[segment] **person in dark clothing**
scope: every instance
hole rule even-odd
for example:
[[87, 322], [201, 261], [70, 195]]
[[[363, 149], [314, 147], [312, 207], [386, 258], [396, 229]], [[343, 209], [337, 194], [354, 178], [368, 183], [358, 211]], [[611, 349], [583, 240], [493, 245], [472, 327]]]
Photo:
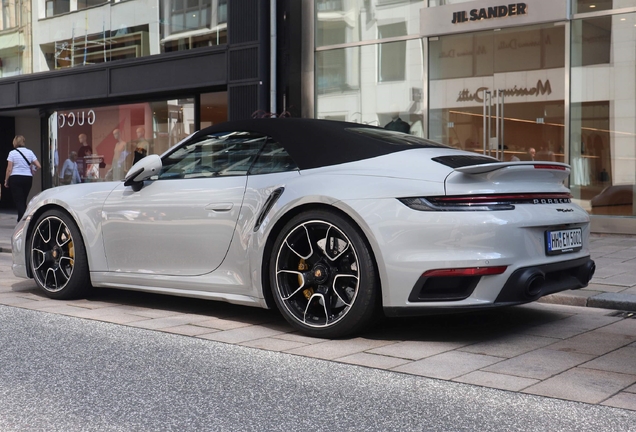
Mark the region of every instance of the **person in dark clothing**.
[[91, 157], [93, 153], [92, 147], [88, 144], [87, 139], [87, 135], [82, 133], [78, 137], [79, 143], [80, 141], [80, 146], [77, 151], [77, 159], [78, 171], [83, 182], [85, 179], [88, 166], [86, 159]]
[[406, 133], [410, 133], [410, 125], [399, 117], [400, 111], [398, 105], [394, 103], [395, 104], [391, 104], [391, 112], [390, 110], [391, 121], [384, 126], [385, 129], [398, 132]]
[[388, 123], [383, 127], [388, 130], [406, 133], [410, 133], [410, 125], [406, 122], [402, 120], [399, 116], [396, 116]]

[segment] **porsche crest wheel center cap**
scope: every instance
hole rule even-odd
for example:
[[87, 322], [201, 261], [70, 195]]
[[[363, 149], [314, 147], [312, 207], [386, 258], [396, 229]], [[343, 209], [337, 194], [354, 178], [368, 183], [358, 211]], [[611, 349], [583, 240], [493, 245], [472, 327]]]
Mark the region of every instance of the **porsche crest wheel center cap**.
[[323, 265], [321, 264], [317, 264], [313, 269], [313, 275], [315, 279], [318, 283], [322, 283], [326, 281], [328, 277], [328, 272], [327, 268]]

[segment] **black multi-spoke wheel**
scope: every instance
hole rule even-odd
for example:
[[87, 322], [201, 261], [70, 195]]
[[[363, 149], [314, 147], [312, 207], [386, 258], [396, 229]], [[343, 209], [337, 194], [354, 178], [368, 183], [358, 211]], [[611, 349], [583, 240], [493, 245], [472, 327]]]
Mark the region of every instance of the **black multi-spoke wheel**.
[[324, 211], [311, 211], [296, 216], [284, 227], [275, 242], [270, 263], [270, 283], [276, 303], [284, 316], [290, 323], [304, 332], [319, 337], [339, 337], [361, 330], [373, 316], [376, 306], [378, 279], [374, 263], [367, 246], [358, 229], [345, 219], [335, 213]]
[[75, 298], [85, 293], [90, 287], [85, 249], [80, 234], [73, 221], [65, 213], [55, 210], [50, 210], [41, 215], [36, 222], [31, 235], [30, 260], [32, 274], [38, 286], [51, 298], [64, 299]]

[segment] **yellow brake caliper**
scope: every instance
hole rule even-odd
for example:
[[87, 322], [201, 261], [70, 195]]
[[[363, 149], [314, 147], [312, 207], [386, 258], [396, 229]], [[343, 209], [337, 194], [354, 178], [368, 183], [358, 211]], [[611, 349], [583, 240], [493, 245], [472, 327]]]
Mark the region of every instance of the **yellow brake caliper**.
[[75, 265], [74, 264], [74, 244], [72, 240], [70, 240], [68, 244], [68, 251], [69, 257], [71, 260], [71, 266]]
[[[303, 289], [303, 295], [309, 300], [314, 293], [314, 289], [310, 287]], [[298, 266], [298, 270], [302, 272], [308, 270], [308, 267], [309, 268], [304, 259], [301, 258], [301, 259]], [[303, 279], [301, 275], [298, 275], [298, 284], [301, 285], [303, 284]]]

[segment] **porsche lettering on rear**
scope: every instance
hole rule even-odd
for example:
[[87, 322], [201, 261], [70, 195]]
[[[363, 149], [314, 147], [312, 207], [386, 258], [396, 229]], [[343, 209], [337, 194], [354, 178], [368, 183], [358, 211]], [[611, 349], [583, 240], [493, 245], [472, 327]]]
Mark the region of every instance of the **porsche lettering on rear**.
[[533, 203], [536, 204], [556, 204], [571, 203], [571, 199], [569, 198], [550, 198], [546, 199], [534, 199]]

